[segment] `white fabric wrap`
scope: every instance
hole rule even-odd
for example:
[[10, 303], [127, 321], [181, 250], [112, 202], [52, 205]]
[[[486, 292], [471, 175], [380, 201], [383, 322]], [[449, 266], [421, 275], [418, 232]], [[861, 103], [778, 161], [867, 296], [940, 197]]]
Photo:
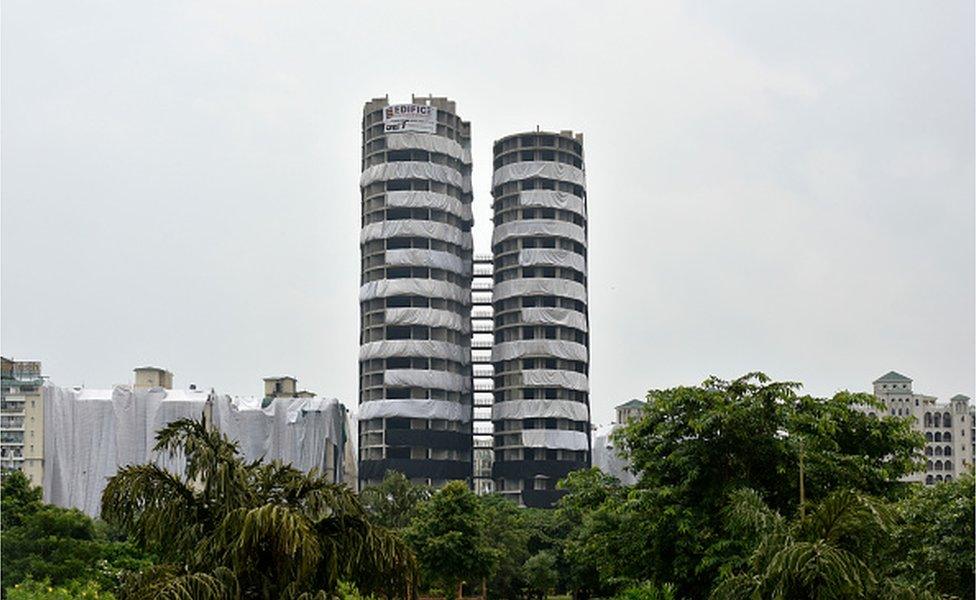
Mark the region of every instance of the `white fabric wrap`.
[[527, 161], [503, 165], [494, 171], [492, 183], [493, 188], [506, 182], [536, 177], [540, 177], [559, 180], [585, 186], [585, 174], [582, 170], [572, 165], [555, 162], [543, 161]]
[[587, 421], [589, 417], [589, 411], [587, 405], [583, 403], [565, 400], [512, 400], [495, 403], [492, 407], [492, 420], [499, 420], [534, 418], [563, 418], [576, 421]]
[[432, 327], [444, 327], [465, 333], [469, 332], [469, 321], [460, 315], [447, 310], [418, 307], [404, 307], [400, 308], [389, 308], [385, 309], [384, 323], [388, 325], [422, 325]]
[[543, 266], [570, 267], [585, 274], [587, 272], [586, 263], [586, 259], [581, 255], [569, 250], [545, 248], [527, 248], [519, 251], [518, 258], [518, 262], [519, 266]]
[[462, 146], [454, 140], [439, 135], [416, 132], [401, 132], [386, 136], [386, 149], [391, 150], [409, 150], [416, 149], [448, 155], [464, 162], [465, 155]]
[[435, 400], [427, 400], [398, 399], [394, 400], [374, 400], [360, 403], [358, 419], [362, 421], [376, 418], [397, 417], [427, 419], [440, 419], [454, 421], [467, 422], [471, 420], [472, 406], [455, 402]]
[[[180, 476], [186, 464], [183, 456], [170, 457], [153, 451], [156, 433], [167, 424], [182, 418], [199, 419], [209, 404], [216, 428], [238, 443], [246, 461], [280, 459], [302, 470], [335, 468], [341, 472], [347, 444], [346, 410], [338, 401], [318, 398], [276, 399], [265, 409], [260, 408], [261, 399], [233, 399], [225, 395], [210, 395], [201, 391], [151, 389], [136, 390], [123, 386], [102, 390], [63, 388], [47, 383], [43, 389], [45, 408], [45, 464], [43, 486], [45, 501], [63, 507], [77, 508], [92, 516], [99, 515], [102, 494], [108, 479], [123, 466], [152, 462]], [[326, 464], [327, 450], [331, 450], [335, 463]]]
[[589, 438], [585, 432], [565, 430], [555, 430], [537, 429], [522, 431], [522, 443], [524, 447], [575, 450], [589, 450]]
[[359, 296], [360, 302], [378, 298], [384, 298], [400, 295], [415, 295], [436, 298], [443, 298], [453, 300], [465, 305], [470, 304], [470, 295], [461, 287], [449, 282], [429, 279], [386, 279], [369, 282], [361, 286]]
[[549, 295], [575, 299], [585, 303], [587, 298], [585, 285], [571, 280], [552, 278], [526, 278], [503, 281], [495, 284], [493, 290], [493, 298], [495, 302], [508, 298], [529, 295]]
[[426, 237], [454, 244], [469, 250], [472, 246], [472, 237], [470, 232], [464, 232], [455, 226], [444, 223], [432, 221], [408, 220], [395, 220], [368, 224], [361, 229], [360, 244], [375, 240], [404, 236], [413, 237]]
[[615, 430], [622, 426], [619, 424], [612, 424], [599, 427], [593, 434], [592, 461], [593, 466], [610, 475], [617, 478], [623, 485], [632, 485], [636, 483], [637, 478], [629, 469], [631, 464], [621, 457], [614, 446], [612, 435]]
[[431, 370], [396, 369], [386, 369], [384, 373], [384, 384], [392, 386], [404, 386], [447, 390], [449, 391], [466, 392], [471, 391], [471, 378], [450, 372]]
[[362, 172], [360, 186], [365, 187], [375, 182], [402, 179], [424, 179], [436, 181], [452, 185], [459, 188], [464, 188], [464, 179], [459, 171], [451, 167], [425, 162], [404, 161], [378, 164], [367, 168]]
[[425, 191], [386, 191], [385, 196], [385, 203], [386, 207], [403, 208], [424, 208], [441, 210], [448, 212], [468, 221], [472, 220], [472, 213], [471, 206], [447, 194]]
[[492, 362], [507, 360], [524, 357], [553, 357], [567, 360], [588, 361], [588, 355], [587, 348], [581, 344], [566, 340], [547, 340], [524, 340], [496, 343], [492, 348]]
[[525, 190], [520, 192], [519, 197], [519, 203], [523, 206], [552, 208], [568, 210], [586, 217], [586, 210], [585, 203], [582, 198], [566, 192], [551, 190]]
[[543, 307], [528, 307], [521, 309], [521, 323], [532, 325], [560, 325], [577, 329], [586, 332], [588, 331], [587, 317], [584, 314], [571, 309]]
[[460, 274], [466, 274], [471, 273], [461, 258], [449, 252], [419, 248], [387, 249], [385, 255], [385, 266], [415, 266], [441, 269]]
[[470, 352], [466, 348], [452, 343], [435, 340], [384, 340], [365, 343], [359, 347], [359, 361], [377, 358], [402, 357], [425, 357], [451, 360], [465, 364], [470, 364]]
[[503, 223], [495, 226], [492, 235], [492, 245], [513, 237], [543, 236], [567, 238], [582, 244], [586, 244], [586, 233], [583, 227], [573, 223], [546, 219], [530, 219]]
[[588, 391], [588, 379], [585, 374], [573, 371], [554, 370], [528, 369], [522, 371], [522, 384], [526, 386], [534, 386], [559, 387], [581, 391]]

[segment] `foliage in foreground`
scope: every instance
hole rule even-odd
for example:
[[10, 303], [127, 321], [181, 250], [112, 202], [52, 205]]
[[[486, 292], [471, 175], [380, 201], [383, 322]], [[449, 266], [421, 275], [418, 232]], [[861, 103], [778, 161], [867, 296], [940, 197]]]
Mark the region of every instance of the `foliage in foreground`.
[[53, 585], [49, 580], [38, 581], [27, 579], [5, 590], [7, 600], [114, 600], [115, 596], [110, 592], [104, 591], [98, 583], [94, 581], [83, 582], [76, 580], [62, 586]]
[[0, 561], [4, 588], [9, 591], [16, 588], [21, 595], [27, 590], [54, 588], [69, 584], [68, 588], [55, 593], [72, 593], [88, 585], [88, 580], [101, 589], [112, 590], [118, 585], [123, 572], [142, 568], [150, 564], [149, 559], [132, 544], [111, 539], [103, 523], [97, 523], [80, 511], [44, 504], [41, 499], [41, 488], [31, 486], [26, 476], [18, 470], [4, 476], [2, 487], [2, 510], [0, 520], [0, 543], [2, 550]]
[[307, 474], [279, 463], [245, 463], [238, 454], [236, 445], [201, 421], [178, 420], [158, 432], [156, 450], [185, 458], [185, 469], [181, 477], [152, 464], [125, 467], [110, 479], [102, 498], [102, 517], [159, 557], [162, 563], [129, 578], [120, 595], [124, 598], [325, 598], [336, 593], [340, 579], [350, 582], [360, 590], [407, 597], [413, 593], [416, 570], [414, 555], [396, 534], [372, 523], [353, 492], [314, 473]]

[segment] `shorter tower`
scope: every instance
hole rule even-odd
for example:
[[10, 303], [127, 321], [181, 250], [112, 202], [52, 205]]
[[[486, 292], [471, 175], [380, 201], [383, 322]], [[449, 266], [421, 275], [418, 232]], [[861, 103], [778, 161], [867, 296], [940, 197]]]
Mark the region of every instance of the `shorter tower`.
[[587, 275], [587, 209], [582, 133], [537, 131], [510, 135], [495, 142], [492, 189], [494, 218], [492, 249], [494, 261], [493, 286], [494, 345], [491, 352], [495, 379], [493, 408], [495, 463], [492, 470], [498, 492], [528, 507], [550, 507], [563, 494], [555, 485], [571, 471], [590, 467], [589, 358]]

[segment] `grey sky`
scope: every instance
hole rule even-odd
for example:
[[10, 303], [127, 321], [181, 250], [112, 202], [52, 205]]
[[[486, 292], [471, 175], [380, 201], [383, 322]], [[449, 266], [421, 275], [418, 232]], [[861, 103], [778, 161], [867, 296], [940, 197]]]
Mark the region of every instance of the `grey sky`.
[[710, 374], [731, 377], [756, 369], [805, 383], [811, 393], [868, 388], [872, 379], [893, 368], [915, 378], [917, 390], [945, 397], [974, 390], [974, 2], [718, 2], [698, 3], [494, 2], [282, 3], [120, 2], [52, 3], [6, 0], [2, 22], [2, 352], [41, 360], [56, 383], [102, 386], [129, 381], [132, 367], [150, 362], [173, 369], [179, 386], [192, 382], [234, 394], [259, 394], [262, 376], [288, 372], [319, 393], [355, 403], [358, 347], [359, 121], [364, 100], [389, 93], [392, 101], [407, 101], [411, 92], [451, 96], [473, 128], [476, 246], [486, 252], [490, 229], [491, 142], [499, 136], [536, 127], [584, 131], [590, 214], [591, 395], [595, 422], [608, 421], [612, 406], [651, 388], [697, 383]]

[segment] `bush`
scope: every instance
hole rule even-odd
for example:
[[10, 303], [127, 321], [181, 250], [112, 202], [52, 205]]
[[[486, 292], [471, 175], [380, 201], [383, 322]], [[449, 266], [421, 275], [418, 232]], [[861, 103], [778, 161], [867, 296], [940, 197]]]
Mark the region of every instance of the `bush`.
[[676, 600], [675, 587], [671, 584], [666, 584], [660, 587], [648, 582], [643, 583], [626, 588], [615, 596], [613, 600]]

